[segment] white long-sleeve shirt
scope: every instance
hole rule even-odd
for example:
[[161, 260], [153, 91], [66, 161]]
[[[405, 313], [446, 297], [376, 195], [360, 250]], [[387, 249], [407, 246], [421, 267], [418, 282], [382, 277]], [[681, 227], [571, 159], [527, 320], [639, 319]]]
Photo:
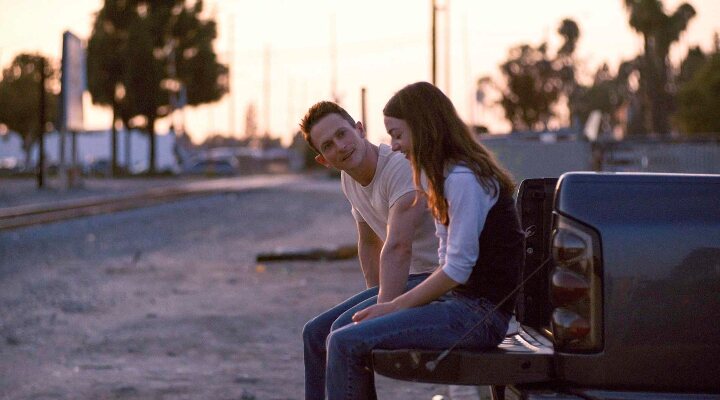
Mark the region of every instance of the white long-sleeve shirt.
[[486, 191], [481, 185], [472, 171], [466, 167], [459, 164], [450, 168], [444, 183], [444, 191], [448, 204], [449, 223], [447, 227], [436, 220], [436, 234], [439, 239], [438, 258], [442, 269], [451, 279], [462, 284], [468, 280], [479, 255], [479, 237], [481, 233], [489, 211], [497, 201], [497, 190], [494, 196]]

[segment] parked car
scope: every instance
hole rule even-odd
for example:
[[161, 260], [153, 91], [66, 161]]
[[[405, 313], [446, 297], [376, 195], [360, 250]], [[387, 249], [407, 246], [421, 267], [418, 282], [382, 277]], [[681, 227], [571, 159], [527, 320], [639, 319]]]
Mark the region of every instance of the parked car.
[[203, 159], [195, 162], [183, 172], [187, 174], [201, 174], [209, 176], [222, 175], [226, 176], [229, 175], [235, 175], [238, 171], [238, 163], [236, 159], [228, 157], [228, 158]]
[[86, 175], [90, 176], [94, 176], [109, 177], [112, 175], [112, 166], [110, 160], [106, 159], [99, 159], [95, 160], [88, 165], [86, 171], [85, 170]]

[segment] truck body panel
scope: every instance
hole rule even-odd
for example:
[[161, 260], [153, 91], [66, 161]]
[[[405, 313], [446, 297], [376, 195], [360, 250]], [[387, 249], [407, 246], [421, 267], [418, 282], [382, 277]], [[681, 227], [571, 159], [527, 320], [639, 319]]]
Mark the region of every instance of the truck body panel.
[[600, 233], [603, 269], [604, 328], [604, 349], [598, 354], [557, 354], [559, 379], [576, 384], [597, 387], [697, 391], [717, 390], [720, 379], [720, 273], [720, 177], [659, 174], [567, 174], [558, 181], [554, 212], [579, 221]]
[[[720, 219], [720, 175], [577, 173], [568, 173], [557, 179], [530, 179], [521, 184], [517, 201], [522, 227], [526, 232], [526, 263], [521, 275], [522, 284], [516, 309], [517, 320], [522, 324], [517, 337], [510, 337], [503, 347], [482, 352], [451, 350], [435, 369], [429, 370], [424, 364], [440, 357], [443, 352], [415, 350], [374, 351], [374, 366], [377, 372], [397, 379], [454, 384], [481, 384], [508, 385], [508, 398], [567, 398], [632, 400], [637, 399], [720, 399]], [[551, 276], [556, 268], [553, 258], [554, 234], [569, 224], [588, 233], [593, 261], [590, 274], [602, 304], [592, 310], [598, 310], [601, 336], [598, 346], [577, 349], [560, 343], [550, 318], [553, 312]], [[529, 336], [541, 345], [516, 347]]]

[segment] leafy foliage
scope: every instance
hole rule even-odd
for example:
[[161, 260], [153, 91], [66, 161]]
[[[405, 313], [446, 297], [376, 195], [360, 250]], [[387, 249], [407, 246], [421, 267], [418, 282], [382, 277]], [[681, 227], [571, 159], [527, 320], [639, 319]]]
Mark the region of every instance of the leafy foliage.
[[687, 27], [690, 20], [694, 17], [696, 13], [693, 7], [687, 3], [683, 3], [671, 14], [666, 14], [661, 0], [625, 0], [625, 4], [629, 12], [629, 22], [631, 27], [644, 36], [644, 54], [640, 61], [640, 112], [649, 116], [642, 132], [634, 132], [639, 135], [649, 132], [664, 134], [669, 134], [670, 130], [669, 116], [673, 110], [673, 97], [668, 88], [669, 77], [671, 70], [668, 56], [671, 45], [679, 39], [680, 35]]
[[630, 86], [630, 77], [637, 69], [635, 60], [622, 62], [614, 76], [607, 63], [600, 66], [596, 72], [591, 87], [579, 85], [573, 100], [574, 113], [580, 124], [584, 125], [592, 112], [596, 110], [601, 112], [606, 124], [605, 129], [612, 131], [621, 121], [617, 112], [632, 101], [634, 94]]
[[511, 123], [514, 130], [541, 129], [546, 129], [550, 120], [555, 114], [553, 107], [563, 95], [569, 96], [574, 92], [576, 84], [574, 63], [572, 57], [581, 32], [574, 21], [567, 19], [562, 21], [558, 32], [564, 37], [564, 43], [555, 58], [551, 58], [548, 54], [547, 44], [544, 43], [536, 47], [526, 44], [512, 48], [509, 53], [509, 59], [502, 64], [500, 68], [505, 78], [506, 86], [502, 91], [502, 97], [500, 103], [504, 110], [506, 117]]
[[702, 134], [713, 133], [720, 136], [720, 53], [716, 52], [699, 69], [690, 81], [682, 86], [678, 94], [678, 110], [676, 119], [681, 128], [689, 134]]
[[706, 62], [708, 58], [698, 46], [696, 46], [689, 49], [687, 54], [680, 67], [680, 71], [675, 80], [678, 85], [681, 85], [691, 81], [698, 71]]
[[106, 0], [97, 16], [88, 49], [88, 70], [89, 86], [94, 102], [112, 106], [115, 112], [128, 125], [134, 122], [145, 129], [151, 137], [150, 154], [151, 173], [155, 167], [155, 120], [165, 117], [178, 107], [184, 106], [185, 100], [187, 105], [198, 105], [219, 100], [228, 90], [227, 76], [229, 68], [218, 61], [212, 45], [217, 36], [216, 22], [202, 18], [203, 2], [199, 0], [192, 2], [181, 0]]
[[58, 95], [51, 90], [53, 80], [57, 80], [57, 72], [50, 64], [46, 58], [40, 55], [23, 53], [15, 57], [10, 66], [3, 70], [2, 79], [0, 83], [0, 124], [6, 125], [9, 130], [20, 135], [23, 142], [23, 147], [27, 156], [33, 144], [37, 142], [41, 131], [45, 132], [50, 126], [41, 127], [39, 122], [41, 65], [43, 65], [46, 79], [44, 95], [46, 121], [57, 121]]

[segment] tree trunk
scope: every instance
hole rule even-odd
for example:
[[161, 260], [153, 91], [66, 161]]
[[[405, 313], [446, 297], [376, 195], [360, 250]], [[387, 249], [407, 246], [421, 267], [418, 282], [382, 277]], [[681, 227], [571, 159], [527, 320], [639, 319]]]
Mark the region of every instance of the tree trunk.
[[119, 175], [118, 160], [118, 148], [117, 150], [118, 134], [116, 124], [118, 117], [118, 105], [113, 96], [112, 108], [113, 116], [112, 114], [111, 135], [111, 173], [112, 177], [116, 177]]
[[657, 78], [658, 93], [653, 105], [653, 130], [662, 136], [669, 136], [671, 131], [670, 116], [673, 111], [673, 100], [672, 96], [668, 91], [668, 65], [666, 56], [658, 54], [656, 61], [657, 72], [658, 80]]
[[669, 116], [671, 111], [669, 94], [667, 91], [667, 69], [664, 55], [658, 53], [656, 38], [651, 36], [645, 39], [645, 53], [646, 75], [644, 82], [647, 89], [646, 104], [645, 110], [651, 114], [648, 116], [649, 124], [646, 128], [653, 134], [658, 134], [664, 136], [668, 135], [670, 131]]
[[131, 173], [132, 160], [131, 155], [131, 132], [129, 128], [129, 122], [126, 118], [121, 117], [123, 127], [123, 131], [125, 135], [125, 168], [128, 173]]
[[148, 174], [156, 174], [156, 143], [155, 122], [156, 118], [153, 114], [153, 116], [148, 116], [148, 125], [147, 125], [149, 137], [149, 163]]
[[[24, 136], [23, 139], [22, 148], [23, 150], [25, 159], [24, 163], [25, 169], [29, 171], [30, 164], [31, 160], [31, 157], [32, 143], [28, 144], [26, 143], [25, 138]], [[38, 161], [35, 161], [39, 163], [39, 158]]]

